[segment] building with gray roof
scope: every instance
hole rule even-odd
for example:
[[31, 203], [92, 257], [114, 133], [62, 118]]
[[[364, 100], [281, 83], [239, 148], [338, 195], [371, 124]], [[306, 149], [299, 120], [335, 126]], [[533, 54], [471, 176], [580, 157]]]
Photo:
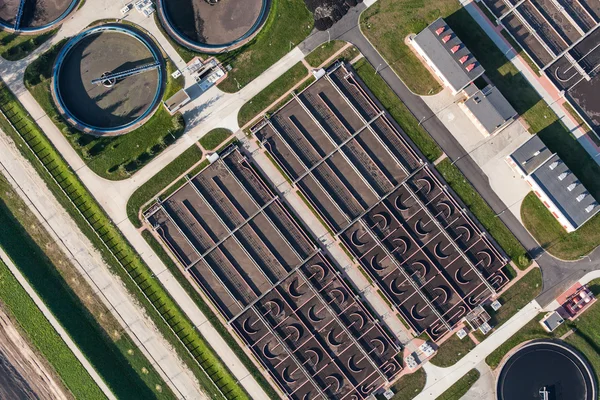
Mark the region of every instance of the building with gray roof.
[[415, 49], [444, 83], [447, 86], [451, 88], [454, 95], [462, 90], [485, 72], [481, 65], [475, 58], [464, 44], [450, 28], [442, 18], [439, 18], [418, 34], [411, 39], [411, 43]]
[[600, 206], [596, 200], [563, 161], [557, 155], [552, 153], [544, 144], [538, 136], [534, 136], [508, 157], [509, 164], [520, 173], [532, 187], [535, 193], [554, 216], [561, 224], [568, 233], [577, 229], [600, 211]]
[[482, 133], [487, 136], [497, 133], [506, 127], [517, 118], [518, 114], [508, 101], [495, 86], [489, 85], [480, 90], [472, 83], [465, 89], [465, 93], [469, 96], [464, 102], [460, 104], [467, 115], [471, 118]]

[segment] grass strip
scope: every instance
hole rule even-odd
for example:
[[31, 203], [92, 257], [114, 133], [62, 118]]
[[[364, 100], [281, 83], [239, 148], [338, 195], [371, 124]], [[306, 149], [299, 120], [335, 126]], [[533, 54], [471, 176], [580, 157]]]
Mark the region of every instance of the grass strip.
[[[4, 199], [0, 199], [0, 245], [40, 297], [104, 381], [118, 398], [145, 398], [174, 399], [175, 397], [155, 371], [151, 363], [142, 356], [135, 366], [132, 364], [133, 358], [127, 351], [137, 348], [126, 334], [120, 333], [120, 326], [114, 332], [106, 332], [86, 306], [65, 280], [56, 267], [46, 254], [50, 247], [48, 242], [44, 249], [40, 248], [13, 213], [8, 202], [7, 194], [11, 190], [2, 176], [0, 183]], [[40, 223], [34, 218], [27, 223], [34, 224]], [[19, 207], [26, 207], [24, 203]], [[30, 229], [37, 225], [30, 225]], [[12, 205], [17, 205], [13, 200]]]
[[506, 253], [521, 270], [525, 269], [531, 264], [531, 260], [527, 254], [525, 249], [511, 232], [468, 181], [456, 166], [453, 165], [449, 159], [445, 159], [437, 164], [436, 168], [452, 188], [475, 216], [503, 249]]
[[426, 68], [420, 60], [404, 41], [408, 35], [418, 33], [439, 17], [445, 17], [451, 14], [461, 7], [460, 3], [455, 0], [440, 0], [434, 1], [412, 0], [379, 0], [362, 13], [360, 20], [360, 29], [381, 54], [410, 90], [421, 95], [430, 95], [438, 92], [443, 88]]
[[329, 226], [317, 211], [312, 204], [300, 190], [295, 191], [298, 195], [313, 214], [326, 229], [328, 233], [332, 235], [333, 237], [334, 233]]
[[138, 214], [143, 205], [147, 203], [151, 200], [163, 189], [199, 161], [204, 156], [202, 151], [197, 145], [192, 145], [179, 156], [141, 186], [132, 194], [127, 203], [127, 214], [131, 223], [138, 228], [142, 226], [140, 219], [138, 218]]
[[[426, 375], [422, 368], [421, 368], [410, 374], [402, 376], [391, 388], [391, 389], [395, 394], [391, 400], [412, 400], [424, 389], [426, 382]], [[376, 399], [381, 400], [384, 399], [383, 395], [378, 395]]]
[[[505, 56], [465, 10], [461, 9], [445, 20], [452, 28], [486, 70], [486, 74], [505, 96], [528, 125], [531, 133], [538, 135], [551, 152], [555, 153], [561, 158], [595, 198], [600, 198], [600, 166], [592, 158], [565, 126], [549, 106], [539, 95], [527, 80]], [[600, 235], [590, 235], [589, 232], [600, 232], [600, 218], [594, 218], [579, 229], [577, 237], [562, 236], [559, 241], [554, 241], [547, 250], [556, 257], [563, 258], [570, 258], [579, 253], [580, 248], [576, 239], [583, 239], [587, 243], [595, 243], [594, 247], [600, 245]], [[586, 230], [581, 231], [585, 226]]]
[[480, 372], [475, 369], [471, 369], [467, 374], [462, 377], [457, 381], [448, 389], [441, 395], [436, 398], [436, 400], [458, 400], [462, 398], [475, 383], [480, 377]]
[[152, 272], [122, 235], [44, 134], [8, 89], [4, 85], [0, 90], [0, 109], [17, 130], [12, 130], [9, 126], [6, 132], [15, 140], [24, 156], [28, 158], [81, 229], [103, 255], [105, 261], [122, 280], [126, 287], [145, 309], [163, 335], [171, 344], [179, 356], [188, 366], [209, 396], [213, 398], [248, 399], [247, 395], [220, 358], [194, 327], [191, 322], [154, 276]]
[[217, 128], [212, 130], [202, 137], [199, 141], [203, 148], [210, 151], [215, 149], [231, 136], [233, 134], [230, 130], [223, 128]]
[[325, 43], [313, 50], [310, 54], [305, 57], [307, 63], [314, 68], [321, 66], [325, 61], [331, 57], [338, 51], [346, 45], [346, 42], [341, 40], [334, 40]]
[[144, 229], [142, 235], [146, 241], [188, 294], [236, 355], [269, 397], [274, 400], [281, 398], [276, 392], [232, 335], [225, 327], [213, 310], [204, 300], [197, 290], [185, 277], [182, 272], [151, 233]]
[[475, 348], [475, 344], [472, 339], [468, 336], [462, 339], [458, 338], [457, 334], [452, 334], [449, 338], [440, 345], [434, 357], [429, 360], [432, 364], [443, 368], [452, 366], [466, 355], [473, 349]]
[[313, 16], [306, 7], [304, 0], [272, 0], [270, 13], [262, 29], [250, 43], [219, 57], [221, 63], [232, 65], [232, 70], [228, 72], [227, 78], [218, 85], [219, 89], [231, 93], [238, 91], [239, 86], [243, 87], [253, 80], [286, 55], [305, 38], [309, 35], [313, 28]]
[[270, 84], [268, 86], [242, 106], [238, 114], [238, 126], [244, 126], [262, 111], [306, 77], [308, 72], [305, 66], [300, 61]]
[[38, 35], [22, 35], [17, 33], [13, 33], [5, 31], [0, 32], [0, 56], [9, 61], [18, 61], [28, 56], [57, 33], [59, 29], [55, 29]]
[[384, 107], [431, 163], [442, 155], [442, 150], [418, 122], [413, 115], [376, 71], [370, 63], [365, 59], [361, 59], [353, 66], [359, 76]]
[[[25, 85], [44, 111], [90, 168], [98, 175], [106, 179], [115, 180], [125, 179], [145, 165], [183, 134], [185, 127], [185, 122], [181, 114], [171, 116], [161, 104], [151, 118], [140, 127], [124, 135], [109, 137], [98, 137], [83, 133], [70, 125], [59, 113], [51, 94], [52, 70], [55, 59], [67, 40], [67, 38], [55, 45], [31, 63], [25, 70]], [[171, 74], [175, 68], [171, 62], [167, 61], [165, 74], [167, 79], [163, 99], [166, 99], [183, 87], [183, 78], [172, 79]]]
[[17, 321], [19, 326], [33, 345], [52, 366], [64, 384], [75, 398], [88, 399], [106, 399], [104, 394], [39, 309], [4, 263], [0, 259], [0, 299], [10, 315]]

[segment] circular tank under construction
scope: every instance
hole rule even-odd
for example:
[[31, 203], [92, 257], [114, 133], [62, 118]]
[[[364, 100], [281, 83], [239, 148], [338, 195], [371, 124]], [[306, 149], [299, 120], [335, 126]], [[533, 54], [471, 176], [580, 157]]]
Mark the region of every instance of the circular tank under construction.
[[57, 57], [53, 73], [52, 94], [61, 114], [73, 125], [80, 130], [92, 134], [109, 136], [123, 134], [140, 126], [151, 116], [160, 104], [165, 76], [164, 60], [151, 39], [133, 27], [125, 25], [111, 24], [94, 27], [83, 32], [66, 43]]
[[586, 360], [577, 352], [563, 342], [557, 341], [535, 341], [524, 345], [508, 358], [502, 367], [497, 384], [497, 400], [531, 400], [535, 399], [550, 400], [597, 400], [597, 392], [594, 372]]
[[68, 16], [75, 9], [80, 0], [0, 0], [0, 29], [22, 33], [36, 33], [53, 28]]
[[261, 29], [268, 16], [272, 0], [157, 0], [158, 14], [162, 25], [177, 42], [193, 50], [208, 53], [217, 53], [232, 50], [243, 45], [253, 38]]

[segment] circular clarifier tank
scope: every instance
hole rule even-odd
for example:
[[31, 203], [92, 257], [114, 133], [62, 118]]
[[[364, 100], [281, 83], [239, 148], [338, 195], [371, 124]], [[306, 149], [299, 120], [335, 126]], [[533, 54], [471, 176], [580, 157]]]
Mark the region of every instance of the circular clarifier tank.
[[54, 69], [53, 86], [53, 97], [60, 111], [68, 121], [82, 131], [98, 135], [116, 135], [125, 133], [142, 125], [156, 110], [162, 97], [164, 76], [164, 60], [150, 38], [129, 25], [109, 24], [88, 29], [72, 39], [65, 45], [58, 56]]
[[80, 0], [0, 0], [0, 27], [5, 30], [22, 32], [23, 33], [35, 33], [53, 28], [69, 15], [76, 7]]
[[502, 367], [497, 384], [497, 400], [535, 400], [539, 399], [558, 400], [597, 400], [595, 375], [586, 360], [576, 351], [562, 342], [558, 341], [536, 341], [525, 345], [512, 354]]
[[255, 36], [263, 25], [268, 15], [271, 0], [157, 0], [160, 20], [170, 35], [179, 43], [193, 50], [214, 53], [233, 49], [242, 45]]

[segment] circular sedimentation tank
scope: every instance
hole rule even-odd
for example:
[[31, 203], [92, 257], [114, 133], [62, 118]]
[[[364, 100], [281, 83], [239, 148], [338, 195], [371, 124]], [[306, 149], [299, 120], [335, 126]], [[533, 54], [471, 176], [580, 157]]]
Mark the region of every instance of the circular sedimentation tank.
[[190, 49], [207, 53], [217, 53], [232, 50], [248, 42], [259, 32], [268, 16], [272, 0], [156, 0], [160, 22], [166, 30], [177, 42]]
[[128, 25], [110, 24], [90, 28], [67, 42], [58, 55], [54, 67], [52, 89], [53, 98], [61, 113], [70, 123], [83, 132], [107, 136], [123, 134], [140, 126], [154, 113], [159, 105], [162, 97], [165, 75], [164, 60], [151, 39], [138, 30]]
[[594, 372], [586, 360], [575, 350], [561, 341], [535, 341], [524, 345], [508, 358], [502, 367], [497, 382], [497, 400], [530, 400], [547, 398], [549, 400], [597, 400], [597, 390]]
[[22, 0], [2, 0], [0, 3], [0, 27], [5, 30], [10, 31], [17, 31], [21, 33], [38, 33], [53, 28], [68, 16], [71, 12], [75, 10], [80, 0], [25, 0], [22, 4]]

